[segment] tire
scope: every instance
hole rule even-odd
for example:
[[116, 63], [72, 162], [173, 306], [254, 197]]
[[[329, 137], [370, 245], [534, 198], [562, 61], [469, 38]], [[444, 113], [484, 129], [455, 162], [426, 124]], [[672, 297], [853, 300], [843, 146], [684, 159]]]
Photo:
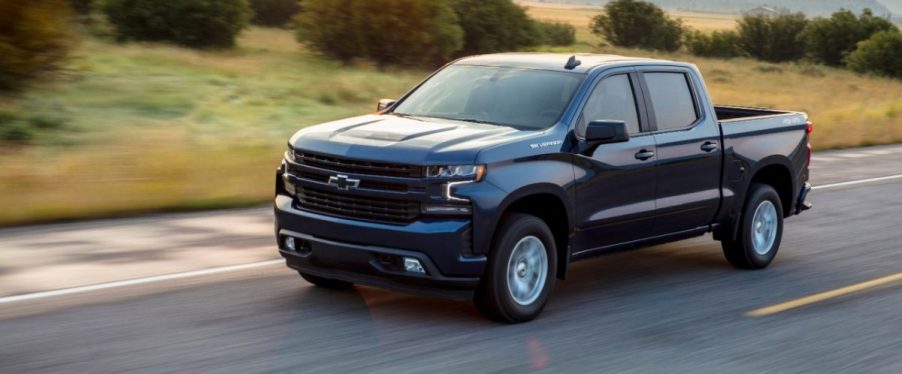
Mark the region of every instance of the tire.
[[506, 214], [502, 219], [494, 240], [486, 271], [476, 292], [475, 303], [482, 313], [490, 319], [501, 322], [514, 323], [526, 322], [537, 317], [545, 306], [556, 281], [557, 252], [553, 235], [545, 222], [534, 216], [523, 214]]
[[321, 277], [301, 272], [298, 272], [303, 279], [316, 286], [329, 289], [343, 290], [350, 289], [353, 285], [353, 283], [344, 281], [326, 278]]
[[781, 244], [783, 229], [783, 207], [779, 196], [772, 186], [763, 184], [753, 184], [750, 188], [749, 196], [740, 218], [739, 229], [735, 240], [725, 240], [721, 242], [724, 255], [730, 264], [737, 268], [744, 269], [764, 269], [774, 260]]

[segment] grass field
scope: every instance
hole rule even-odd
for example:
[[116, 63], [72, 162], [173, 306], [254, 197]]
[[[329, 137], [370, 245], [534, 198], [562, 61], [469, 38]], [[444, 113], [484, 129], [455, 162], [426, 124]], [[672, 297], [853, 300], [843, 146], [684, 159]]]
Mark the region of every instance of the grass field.
[[[277, 166], [287, 138], [300, 127], [372, 111], [378, 98], [398, 96], [430, 72], [425, 69], [380, 69], [367, 65], [344, 65], [319, 58], [300, 47], [288, 31], [253, 28], [244, 33], [236, 50], [225, 52], [202, 52], [155, 44], [118, 45], [86, 38], [61, 77], [28, 90], [24, 96], [0, 101], [0, 111], [58, 124], [39, 131], [30, 146], [2, 145], [0, 159], [0, 225], [149, 212], [239, 206], [266, 202], [272, 194], [273, 170]], [[577, 7], [531, 7], [529, 13], [540, 18], [565, 20], [579, 27], [578, 43], [572, 47], [540, 48], [562, 52], [593, 52], [649, 56], [694, 62], [701, 68], [717, 103], [762, 106], [809, 111], [816, 127], [814, 147], [821, 149], [902, 141], [902, 82], [861, 76], [846, 71], [810, 65], [768, 64], [745, 59], [727, 60], [705, 59], [682, 54], [663, 54], [598, 46], [600, 40], [588, 32], [587, 21], [597, 10]], [[721, 16], [695, 15], [699, 21], [715, 28]]]
[[[724, 104], [768, 107], [781, 109], [807, 111], [815, 125], [814, 149], [825, 149], [902, 142], [902, 81], [861, 75], [846, 70], [802, 63], [773, 64], [744, 58], [726, 60], [697, 57], [684, 52], [664, 53], [604, 46], [600, 37], [589, 33], [588, 22], [600, 9], [587, 6], [531, 3], [526, 2], [529, 14], [537, 19], [556, 20], [571, 23], [578, 29], [578, 43], [573, 47], [557, 47], [551, 49], [560, 52], [579, 51], [659, 58], [692, 62], [701, 69], [714, 102]], [[673, 12], [671, 16], [682, 17], [686, 25], [699, 29], [724, 29], [735, 27], [735, 17], [728, 15]]]
[[0, 110], [63, 122], [61, 129], [40, 131], [32, 146], [2, 146], [0, 160], [0, 225], [37, 221], [115, 215], [136, 212], [238, 206], [263, 202], [272, 193], [273, 171], [277, 167], [288, 137], [301, 127], [329, 120], [374, 111], [377, 98], [398, 96], [429, 73], [425, 70], [380, 70], [367, 66], [348, 66], [323, 60], [302, 50], [288, 31], [253, 29], [245, 33], [237, 50], [226, 52], [199, 52], [169, 46], [144, 44], [116, 45], [86, 39], [60, 79], [29, 91], [24, 97], [0, 102]]
[[[602, 11], [602, 6], [545, 3], [525, 1], [521, 1], [517, 3], [527, 8], [527, 13], [536, 18], [554, 19], [572, 24], [577, 28], [578, 32], [588, 32], [591, 18]], [[670, 15], [682, 19], [686, 25], [702, 31], [709, 31], [734, 28], [737, 16], [732, 14], [708, 13], [681, 11], [670, 11]]]

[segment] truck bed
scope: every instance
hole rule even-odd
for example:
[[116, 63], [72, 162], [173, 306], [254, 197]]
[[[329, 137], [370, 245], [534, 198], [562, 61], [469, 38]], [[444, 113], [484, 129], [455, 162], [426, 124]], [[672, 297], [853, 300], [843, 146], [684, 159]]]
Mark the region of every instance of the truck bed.
[[770, 109], [750, 107], [726, 106], [715, 105], [714, 107], [716, 116], [719, 121], [724, 122], [739, 120], [751, 119], [753, 117], [763, 117], [789, 114], [793, 114], [794, 112], [774, 110]]

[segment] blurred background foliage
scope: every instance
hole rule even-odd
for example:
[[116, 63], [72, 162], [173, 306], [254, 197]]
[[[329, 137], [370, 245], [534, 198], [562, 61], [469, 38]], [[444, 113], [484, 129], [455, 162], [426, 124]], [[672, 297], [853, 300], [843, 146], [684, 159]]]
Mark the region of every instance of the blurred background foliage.
[[30, 1], [0, 0], [0, 89], [10, 90], [19, 88], [27, 80], [57, 68], [59, 64], [67, 55], [72, 45], [75, 36], [70, 26], [70, 9], [64, 0], [38, 0]]
[[[808, 111], [818, 126], [813, 145], [818, 149], [902, 142], [902, 80], [882, 77], [902, 77], [902, 38], [895, 24], [889, 27], [865, 12], [851, 16], [845, 11], [823, 18], [694, 14], [657, 10], [635, 0], [616, 0], [604, 7], [566, 6], [498, 0], [232, 0], [153, 1], [149, 0], [0, 0], [0, 207], [0, 225], [159, 211], [240, 206], [265, 202], [271, 197], [273, 176], [288, 137], [301, 127], [374, 111], [376, 99], [398, 97], [440, 65], [456, 57], [476, 53], [531, 51], [608, 53], [687, 61], [699, 64], [716, 102]], [[663, 35], [627, 42], [618, 33], [631, 29], [622, 23], [672, 25], [653, 29]], [[782, 42], [804, 51], [783, 63], [769, 62], [751, 52], [783, 49]], [[747, 30], [736, 26], [744, 22], [758, 25]]]
[[247, 25], [252, 12], [246, 0], [186, 0], [170, 1], [148, 0], [103, 0], [103, 9], [109, 20], [116, 28], [119, 41], [166, 41], [185, 46], [199, 48], [228, 48], [234, 46], [236, 37]]
[[375, 0], [365, 1], [343, 0], [312, 0], [304, 3], [305, 10], [298, 18], [298, 39], [309, 47], [329, 56], [348, 62], [354, 58], [365, 58], [383, 65], [392, 64], [421, 66], [431, 64], [438, 65], [449, 59], [462, 45], [463, 31], [458, 24], [458, 17], [445, 1], [399, 0]]
[[299, 0], [248, 0], [253, 14], [251, 19], [251, 23], [262, 26], [273, 27], [288, 27], [291, 21], [301, 10], [301, 6]]

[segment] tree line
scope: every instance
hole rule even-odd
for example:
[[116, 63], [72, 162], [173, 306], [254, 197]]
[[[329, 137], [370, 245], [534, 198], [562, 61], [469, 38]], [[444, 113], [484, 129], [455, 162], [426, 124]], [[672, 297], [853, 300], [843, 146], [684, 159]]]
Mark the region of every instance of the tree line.
[[53, 69], [65, 56], [76, 36], [73, 23], [84, 23], [121, 42], [134, 41], [168, 42], [192, 48], [220, 49], [233, 47], [240, 32], [250, 24], [272, 27], [294, 28], [299, 41], [322, 54], [342, 60], [367, 59], [380, 64], [425, 65], [442, 63], [453, 57], [467, 54], [509, 51], [540, 45], [569, 45], [575, 41], [575, 28], [569, 24], [535, 20], [510, 0], [176, 0], [0, 0], [0, 90], [14, 89], [29, 79]]
[[896, 25], [866, 9], [857, 15], [847, 10], [840, 10], [827, 17], [807, 18], [803, 13], [784, 13], [773, 15], [745, 15], [738, 20], [736, 29], [706, 33], [689, 28], [654, 4], [639, 0], [616, 0], [605, 5], [604, 11], [592, 20], [591, 29], [610, 43], [617, 46], [669, 51], [675, 51], [683, 48], [695, 55], [720, 58], [747, 57], [773, 62], [808, 60], [825, 65], [848, 68], [855, 71], [902, 78], [902, 35]]
[[[250, 24], [294, 29], [298, 40], [313, 51], [344, 61], [364, 59], [380, 64], [435, 66], [458, 56], [516, 50], [542, 45], [569, 45], [575, 42], [575, 28], [569, 24], [535, 20], [511, 0], [175, 0], [0, 0], [0, 90], [14, 90], [30, 79], [52, 70], [63, 60], [76, 38], [74, 23], [99, 17], [118, 41], [162, 41], [194, 48], [229, 48], [235, 45], [236, 36]], [[777, 62], [805, 59], [832, 66], [843, 66], [856, 71], [902, 78], [902, 34], [894, 24], [865, 10], [859, 15], [843, 9], [829, 17], [810, 19], [799, 13], [789, 13], [772, 16], [745, 15], [739, 21], [735, 30], [706, 33], [690, 29], [652, 3], [638, 0], [617, 0], [607, 3], [603, 12], [592, 19], [591, 30], [613, 45], [667, 51], [683, 49], [700, 56], [727, 58], [742, 56]]]

